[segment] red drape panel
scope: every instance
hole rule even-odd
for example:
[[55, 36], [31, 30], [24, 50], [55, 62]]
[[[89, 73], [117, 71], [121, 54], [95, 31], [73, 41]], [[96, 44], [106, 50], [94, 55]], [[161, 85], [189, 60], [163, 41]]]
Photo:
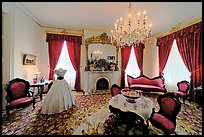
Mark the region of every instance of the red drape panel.
[[193, 100], [194, 100], [194, 88], [201, 85], [202, 81], [202, 22], [200, 22], [181, 30], [177, 32], [176, 33], [176, 40], [179, 52], [184, 63], [187, 68], [190, 72], [191, 73], [190, 78], [191, 87], [190, 92], [190, 99]]
[[135, 46], [134, 49], [135, 54], [137, 63], [138, 63], [138, 66], [140, 70], [140, 75], [143, 75], [143, 56], [144, 44], [140, 43], [139, 46]]
[[80, 90], [81, 89], [80, 84], [80, 65], [81, 45], [79, 42], [70, 42], [66, 41], [68, 52], [70, 59], [74, 68], [76, 72], [75, 87], [76, 90]]
[[159, 75], [163, 76], [163, 71], [167, 62], [169, 55], [170, 52], [172, 47], [174, 38], [176, 36], [173, 34], [169, 34], [171, 35], [168, 35], [164, 37], [157, 39], [157, 43], [159, 55]]
[[121, 87], [124, 88], [125, 86], [125, 70], [127, 66], [127, 64], [129, 60], [131, 49], [131, 45], [130, 47], [128, 46], [123, 47], [125, 48], [121, 48], [121, 65], [122, 63], [121, 70]]
[[50, 67], [49, 80], [54, 80], [54, 70], [56, 66], [59, 59], [59, 58], [62, 48], [64, 41], [65, 40], [58, 40], [56, 41], [48, 41], [49, 60]]

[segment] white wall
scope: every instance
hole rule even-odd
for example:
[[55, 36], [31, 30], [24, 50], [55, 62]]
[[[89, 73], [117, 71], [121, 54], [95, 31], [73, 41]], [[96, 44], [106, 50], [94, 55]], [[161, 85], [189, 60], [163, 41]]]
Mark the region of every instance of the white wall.
[[46, 33], [44, 29], [43, 31], [42, 27], [40, 31], [41, 31], [39, 38], [40, 36], [39, 41], [39, 49], [40, 47], [39, 55], [40, 53], [39, 60], [39, 71], [41, 72], [40, 76], [46, 79], [50, 78], [49, 77], [49, 61], [48, 56], [49, 58], [48, 51], [48, 43], [46, 41]]
[[[44, 43], [43, 36], [42, 38], [43, 34], [41, 27], [29, 17], [20, 10], [12, 3], [7, 3], [3, 6], [10, 10], [7, 11], [12, 15], [11, 23], [12, 22], [13, 22], [13, 26], [12, 33], [10, 36], [14, 35], [15, 36], [10, 39], [10, 43], [13, 43], [11, 49], [13, 53], [10, 54], [11, 59], [13, 62], [13, 67], [11, 67], [15, 69], [10, 73], [13, 73], [11, 79], [15, 77], [21, 77], [30, 81], [32, 81], [33, 75], [35, 72], [40, 71], [40, 67], [43, 67], [40, 63], [41, 57], [42, 47]], [[23, 65], [23, 54], [31, 54], [37, 56], [36, 61], [36, 65]]]
[[143, 55], [143, 74], [151, 78], [155, 77], [159, 75], [159, 71], [158, 56], [158, 47], [156, 45], [156, 38], [154, 35], [151, 39], [151, 41], [145, 43], [145, 47]]
[[10, 33], [10, 26], [11, 24], [7, 22], [10, 22], [11, 15], [8, 14], [9, 10], [9, 9], [4, 6], [2, 6], [2, 88], [1, 92], [2, 96], [2, 110], [5, 110], [6, 103], [5, 96], [6, 98], [6, 93], [4, 89], [5, 84], [10, 80], [10, 63], [11, 65], [10, 58], [10, 46], [9, 37], [8, 37]]
[[[33, 75], [35, 72], [40, 71], [40, 67], [41, 51], [42, 49], [40, 48], [44, 45], [42, 45], [40, 40], [42, 39], [41, 31], [41, 27], [28, 17], [21, 12], [17, 10], [15, 12], [15, 27], [14, 31], [15, 35], [14, 44], [14, 68], [14, 77], [22, 77], [25, 79], [32, 81]], [[23, 58], [23, 54], [31, 54], [36, 56], [36, 65], [24, 65], [22, 64]]]

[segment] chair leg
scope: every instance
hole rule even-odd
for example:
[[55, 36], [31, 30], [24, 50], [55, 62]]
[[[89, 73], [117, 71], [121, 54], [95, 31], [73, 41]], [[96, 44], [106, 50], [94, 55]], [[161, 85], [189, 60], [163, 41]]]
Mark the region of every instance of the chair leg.
[[34, 99], [33, 106], [33, 111], [35, 108], [35, 101]]
[[6, 113], [7, 117], [6, 119], [8, 120], [10, 116], [10, 109], [6, 109]]
[[179, 135], [175, 132], [177, 131], [172, 132], [176, 135]]

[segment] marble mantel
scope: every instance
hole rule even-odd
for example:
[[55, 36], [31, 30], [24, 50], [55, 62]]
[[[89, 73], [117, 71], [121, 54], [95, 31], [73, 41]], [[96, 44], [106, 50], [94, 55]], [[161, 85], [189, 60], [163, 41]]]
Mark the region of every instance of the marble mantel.
[[117, 82], [119, 71], [87, 71], [85, 72], [84, 83], [84, 87], [85, 95], [94, 93], [96, 90], [96, 83], [99, 79], [104, 78], [108, 81], [108, 87], [109, 91], [110, 89], [112, 85], [112, 84], [117, 83]]

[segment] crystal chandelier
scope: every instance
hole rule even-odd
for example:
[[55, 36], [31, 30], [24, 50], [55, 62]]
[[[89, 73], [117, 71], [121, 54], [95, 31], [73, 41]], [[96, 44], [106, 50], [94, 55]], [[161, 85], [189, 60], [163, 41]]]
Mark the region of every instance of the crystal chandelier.
[[153, 25], [148, 22], [146, 14], [146, 11], [143, 11], [143, 14], [142, 14], [131, 9], [131, 2], [129, 2], [128, 10], [123, 22], [123, 18], [117, 19], [115, 25], [114, 24], [115, 28], [116, 29], [112, 30], [111, 29], [112, 37], [111, 36], [112, 43], [116, 43], [121, 47], [135, 45], [139, 45], [139, 43], [143, 43], [144, 45], [145, 40], [149, 40], [152, 33], [151, 28], [152, 26]]
[[94, 51], [93, 54], [97, 56], [98, 55], [102, 54], [103, 52], [98, 49]]

